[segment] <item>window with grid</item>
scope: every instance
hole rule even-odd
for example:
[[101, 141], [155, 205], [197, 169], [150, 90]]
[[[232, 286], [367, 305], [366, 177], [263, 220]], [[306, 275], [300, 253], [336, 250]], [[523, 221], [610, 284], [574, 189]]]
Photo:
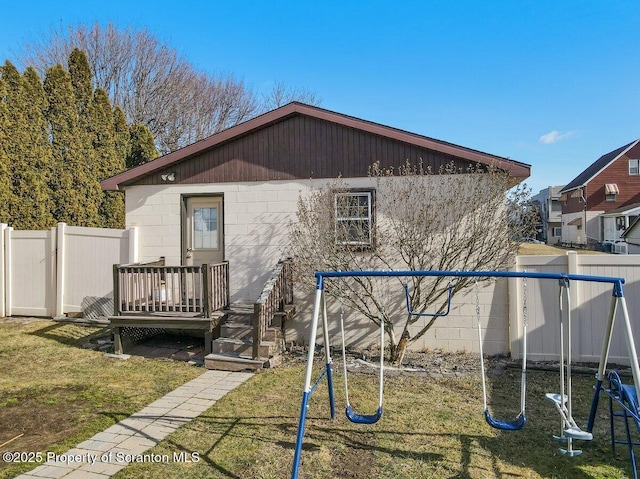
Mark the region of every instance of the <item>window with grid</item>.
[[629, 162], [629, 175], [631, 175], [635, 176], [640, 174], [640, 159], [630, 159]]
[[348, 191], [335, 193], [334, 206], [336, 241], [338, 244], [358, 246], [363, 247], [370, 247], [373, 245], [372, 234], [373, 191]]

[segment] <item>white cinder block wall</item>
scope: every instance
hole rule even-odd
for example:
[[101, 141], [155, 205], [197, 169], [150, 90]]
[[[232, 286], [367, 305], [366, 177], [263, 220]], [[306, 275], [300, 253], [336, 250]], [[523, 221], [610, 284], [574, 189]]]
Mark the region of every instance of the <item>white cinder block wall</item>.
[[[254, 302], [275, 264], [287, 254], [289, 223], [294, 220], [299, 196], [308, 192], [311, 187], [326, 186], [330, 179], [184, 185], [131, 186], [126, 188], [126, 225], [139, 227], [139, 261], [145, 261], [165, 256], [167, 265], [181, 265], [181, 218], [182, 196], [214, 194], [223, 195], [225, 259], [230, 262], [230, 293], [232, 302]], [[419, 350], [440, 348], [450, 351], [478, 351], [478, 346], [475, 313], [475, 293], [454, 297], [451, 315], [437, 320], [435, 327], [412, 346]], [[489, 355], [509, 351], [508, 295], [506, 283], [482, 287], [480, 298], [483, 327], [489, 330], [483, 347]], [[313, 292], [306, 295], [297, 288], [296, 305], [299, 311], [287, 332], [287, 340], [306, 342], [312, 314]], [[370, 323], [354, 316], [349, 320], [347, 342], [363, 346], [378, 342], [377, 330]], [[398, 325], [404, 316], [404, 297], [401, 290], [389, 293], [393, 303], [398, 315]], [[345, 179], [352, 188], [375, 187], [373, 181], [367, 178]], [[339, 316], [333, 315], [331, 328], [332, 344], [340, 344]], [[421, 328], [425, 320], [421, 318], [412, 329], [412, 334]], [[379, 221], [384, 212], [377, 211]]]
[[[317, 187], [327, 185], [328, 179], [319, 180], [258, 182], [159, 186], [133, 186], [126, 189], [126, 225], [139, 227], [139, 260], [145, 261], [165, 256], [167, 265], [181, 265], [181, 198], [186, 195], [216, 194], [223, 195], [225, 259], [230, 262], [231, 302], [253, 302], [259, 295], [265, 282], [276, 263], [285, 256], [288, 242], [288, 225], [295, 217], [298, 198], [313, 186]], [[371, 187], [372, 183], [368, 178], [349, 180], [351, 187]]]

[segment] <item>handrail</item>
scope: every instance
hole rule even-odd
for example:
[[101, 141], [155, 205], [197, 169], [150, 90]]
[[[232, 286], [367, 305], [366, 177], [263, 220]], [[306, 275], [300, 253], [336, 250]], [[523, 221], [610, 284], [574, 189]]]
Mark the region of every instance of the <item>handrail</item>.
[[120, 264], [119, 266], [123, 267], [144, 266], [165, 266], [165, 258], [166, 257], [162, 256], [158, 258], [158, 259], [145, 262], [131, 263], [127, 264]]
[[223, 309], [228, 309], [230, 305], [229, 278], [229, 262], [224, 260], [221, 264], [202, 265], [206, 270], [205, 280], [206, 302], [206, 313], [209, 318], [212, 312]]
[[254, 303], [253, 330], [253, 358], [256, 359], [261, 355], [259, 353], [262, 339], [268, 327], [271, 326], [273, 318], [276, 312], [285, 312], [285, 305], [293, 304], [293, 280], [291, 259], [287, 258], [278, 262], [265, 284], [258, 300]]
[[164, 312], [206, 316], [211, 318], [212, 312], [229, 306], [229, 266], [227, 261], [216, 265], [188, 266], [167, 266], [154, 264], [114, 265], [113, 269], [114, 285], [114, 314], [118, 315], [134, 313], [157, 313]]

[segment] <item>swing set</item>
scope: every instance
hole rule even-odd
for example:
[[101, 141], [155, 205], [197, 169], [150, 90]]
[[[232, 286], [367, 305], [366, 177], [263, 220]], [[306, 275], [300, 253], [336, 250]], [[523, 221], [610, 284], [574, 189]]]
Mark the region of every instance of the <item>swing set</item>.
[[[446, 311], [435, 313], [416, 312], [411, 309], [407, 277], [426, 277], [473, 278], [475, 283], [476, 316], [480, 349], [483, 397], [483, 412], [486, 422], [493, 428], [508, 431], [523, 429], [527, 422], [525, 411], [526, 391], [527, 341], [527, 279], [557, 280], [559, 287], [560, 389], [560, 393], [547, 393], [545, 398], [554, 404], [560, 416], [560, 434], [553, 438], [567, 444], [559, 452], [569, 456], [578, 456], [582, 451], [574, 448], [573, 440], [590, 441], [593, 437], [592, 433], [600, 394], [604, 393], [609, 397], [612, 444], [627, 444], [633, 468], [634, 479], [638, 479], [634, 458], [633, 445], [637, 445], [630, 437], [629, 420], [633, 420], [640, 431], [640, 408], [637, 401], [640, 396], [640, 369], [623, 290], [624, 278], [533, 272], [475, 271], [334, 271], [330, 272], [316, 272], [316, 290], [311, 328], [308, 342], [309, 346], [292, 473], [292, 479], [297, 479], [299, 471], [307, 412], [311, 396], [325, 377], [327, 381], [331, 419], [335, 419], [335, 402], [333, 384], [332, 359], [330, 350], [329, 325], [325, 292], [325, 281], [349, 278], [405, 278], [403, 284], [408, 315], [417, 316], [439, 317], [449, 315], [454, 286], [449, 282]], [[502, 419], [493, 417], [489, 412], [482, 345], [481, 311], [478, 296], [478, 280], [485, 278], [509, 278], [522, 279], [522, 361], [520, 411], [514, 419]], [[612, 285], [613, 293], [603, 341], [589, 419], [585, 431], [578, 426], [572, 415], [571, 368], [571, 319], [569, 290], [571, 281], [604, 283]], [[627, 349], [634, 381], [634, 386], [622, 384], [617, 373], [612, 371], [606, 388], [604, 383], [613, 327], [618, 310], [621, 310]], [[371, 415], [357, 413], [349, 403], [344, 316], [343, 306], [341, 302], [340, 307], [340, 324], [342, 335], [343, 368], [346, 404], [345, 415], [351, 422], [359, 424], [373, 424], [379, 421], [383, 414], [384, 341], [385, 337], [384, 322], [380, 320], [380, 339], [379, 392], [378, 409]], [[314, 349], [320, 321], [322, 321], [325, 357], [325, 368], [312, 385]], [[626, 440], [615, 440], [613, 417], [623, 417], [625, 421]], [[614, 404], [619, 412], [614, 413]]]

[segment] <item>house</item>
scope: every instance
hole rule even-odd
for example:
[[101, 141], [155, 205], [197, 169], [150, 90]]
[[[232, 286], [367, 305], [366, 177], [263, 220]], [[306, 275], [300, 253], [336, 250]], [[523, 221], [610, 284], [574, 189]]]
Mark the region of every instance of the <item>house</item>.
[[384, 167], [401, 166], [408, 161], [438, 170], [440, 166], [452, 163], [465, 170], [469, 165], [493, 165], [506, 171], [518, 182], [530, 175], [530, 166], [516, 161], [308, 105], [293, 102], [181, 149], [103, 181], [103, 190], [125, 191], [126, 225], [139, 229], [139, 260], [146, 261], [162, 256], [168, 265], [194, 265], [229, 260], [229, 283], [231, 303], [253, 302], [260, 294], [275, 264], [286, 254], [289, 222], [295, 217], [299, 196], [314, 186], [325, 186], [328, 180], [342, 177], [350, 189], [339, 194], [357, 196], [364, 222], [373, 222], [376, 214], [374, 184], [368, 176], [368, 169], [376, 161]]
[[575, 244], [593, 247], [597, 242], [612, 241], [619, 239], [622, 231], [630, 225], [630, 221], [637, 212], [637, 205], [640, 201], [640, 139], [634, 141], [603, 155], [583, 171], [560, 191], [562, 206], [562, 242], [566, 244]]
[[540, 225], [539, 225], [541, 240], [548, 244], [556, 244], [561, 242], [561, 217], [562, 205], [560, 199], [560, 192], [565, 185], [551, 186], [542, 190], [536, 195], [532, 197], [532, 201], [536, 205], [540, 215]]
[[640, 254], [640, 216], [636, 216], [627, 229], [624, 230], [621, 235], [621, 240], [625, 242], [627, 249], [627, 254]]

